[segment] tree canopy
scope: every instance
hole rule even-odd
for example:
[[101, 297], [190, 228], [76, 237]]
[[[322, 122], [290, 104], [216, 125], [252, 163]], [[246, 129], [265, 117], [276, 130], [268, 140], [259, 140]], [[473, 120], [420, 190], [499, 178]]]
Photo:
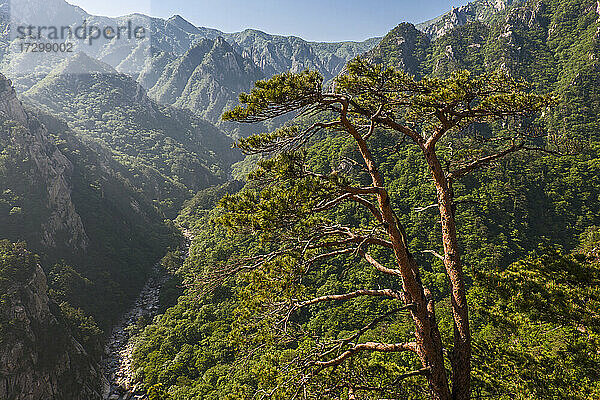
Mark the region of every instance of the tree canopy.
[[[422, 367], [397, 378], [425, 375], [432, 398], [469, 399], [471, 346], [465, 278], [462, 268], [455, 220], [453, 183], [468, 174], [519, 150], [549, 151], [534, 123], [535, 114], [554, 104], [552, 96], [532, 93], [528, 85], [501, 71], [476, 76], [464, 71], [454, 72], [447, 78], [425, 78], [418, 80], [401, 70], [357, 59], [347, 65], [347, 72], [335, 80], [333, 91], [322, 91], [322, 78], [311, 72], [281, 74], [267, 81], [259, 81], [250, 94], [240, 96], [240, 106], [223, 115], [224, 119], [250, 123], [294, 112], [313, 121], [304, 126], [296, 124], [241, 140], [238, 146], [247, 153], [271, 154], [249, 178], [256, 185], [234, 196], [227, 196], [220, 202], [225, 211], [222, 222], [231, 229], [249, 234], [257, 233], [272, 246], [266, 253], [233, 262], [230, 270], [216, 271], [215, 276], [248, 270], [276, 268], [281, 277], [290, 279], [279, 287], [291, 300], [275, 302], [283, 315], [282, 332], [287, 335], [291, 315], [302, 308], [323, 302], [347, 300], [364, 296], [395, 299], [402, 305], [389, 313], [408, 312], [416, 327], [413, 340], [391, 343], [357, 340], [390, 314], [373, 315], [374, 320], [354, 335], [316, 351], [306, 363], [302, 384], [325, 368], [338, 366], [362, 351], [415, 353]], [[374, 154], [379, 138], [388, 132], [394, 135], [395, 146], [414, 145], [421, 151], [436, 193], [441, 229], [439, 240], [444, 254], [429, 250], [443, 260], [448, 280], [454, 327], [451, 361], [451, 379], [447, 376], [444, 352], [431, 290], [423, 285], [406, 229], [392, 204], [384, 174]], [[381, 289], [366, 287], [347, 293], [333, 293], [310, 299], [301, 299], [303, 277], [314, 263], [345, 255], [360, 255], [369, 266], [385, 276], [388, 287]], [[320, 140], [315, 136], [324, 130], [351, 138], [358, 153], [327, 173], [313, 172], [302, 148], [307, 142]], [[350, 202], [363, 209], [371, 217], [358, 223], [345, 224], [330, 217], [332, 211]], [[373, 251], [389, 252], [391, 259], [388, 265], [377, 260]], [[348, 382], [341, 386], [352, 392], [359, 388], [369, 390], [368, 386]]]

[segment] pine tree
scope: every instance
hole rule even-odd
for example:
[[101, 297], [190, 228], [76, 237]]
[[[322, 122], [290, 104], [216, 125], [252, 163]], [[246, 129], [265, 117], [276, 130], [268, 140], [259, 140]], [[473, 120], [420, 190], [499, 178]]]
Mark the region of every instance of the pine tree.
[[[431, 399], [466, 399], [470, 398], [471, 341], [465, 279], [461, 262], [454, 211], [453, 183], [480, 168], [489, 166], [517, 151], [547, 151], [532, 116], [553, 104], [553, 97], [532, 94], [527, 83], [517, 81], [502, 71], [475, 76], [466, 71], [455, 72], [448, 79], [428, 78], [418, 80], [402, 71], [356, 59], [348, 65], [346, 73], [336, 79], [333, 90], [323, 90], [323, 79], [317, 72], [287, 73], [256, 83], [251, 93], [240, 95], [240, 106], [224, 114], [223, 119], [249, 123], [264, 121], [293, 112], [317, 122], [304, 126], [300, 123], [240, 140], [238, 146], [248, 154], [270, 154], [250, 177], [255, 186], [233, 196], [226, 196], [221, 203], [226, 212], [221, 220], [232, 230], [259, 234], [263, 240], [273, 243], [273, 251], [233, 263], [228, 270], [216, 271], [213, 276], [226, 276], [238, 271], [264, 268], [275, 260], [284, 258], [297, 260], [296, 274], [302, 275], [312, 263], [332, 257], [358, 254], [373, 268], [389, 278], [390, 288], [380, 289], [365, 288], [347, 293], [337, 293], [301, 301], [294, 299], [278, 308], [286, 322], [299, 309], [323, 302], [340, 301], [365, 296], [396, 299], [400, 304], [393, 312], [408, 312], [415, 325], [414, 340], [400, 343], [358, 342], [360, 335], [390, 315], [379, 315], [356, 336], [314, 354], [312, 359], [305, 362], [307, 380], [318, 371], [350, 362], [357, 353], [368, 351], [413, 353], [423, 367], [398, 377], [425, 376]], [[376, 137], [385, 133], [395, 135], [398, 145], [417, 146], [426, 162], [437, 194], [437, 203], [425, 208], [437, 208], [440, 217], [442, 254], [430, 251], [443, 260], [450, 287], [454, 332], [452, 350], [445, 353], [436, 316], [436, 309], [431, 292], [423, 283], [398, 211], [393, 206], [385, 178], [374, 154], [381, 149]], [[322, 131], [351, 138], [358, 149], [358, 160], [345, 160], [337, 169], [325, 174], [312, 171], [302, 150], [307, 143], [319, 139]], [[332, 223], [326, 214], [347, 203], [353, 203], [367, 211], [372, 219], [368, 224], [346, 226]], [[395, 265], [387, 265], [374, 258], [379, 248], [391, 253]], [[349, 382], [346, 387], [349, 398], [357, 391], [369, 388]], [[445, 366], [446, 353], [450, 362], [450, 377]], [[398, 280], [401, 290], [391, 289]]]

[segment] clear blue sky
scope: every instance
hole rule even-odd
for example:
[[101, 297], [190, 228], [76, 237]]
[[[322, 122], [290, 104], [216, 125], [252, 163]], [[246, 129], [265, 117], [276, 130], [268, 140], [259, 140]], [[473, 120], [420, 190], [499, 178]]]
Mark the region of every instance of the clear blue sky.
[[137, 12], [167, 18], [177, 13], [195, 25], [214, 28], [227, 32], [239, 31], [248, 28], [255, 28], [269, 33], [299, 36], [308, 40], [325, 41], [360, 40], [375, 36], [381, 36], [399, 23], [405, 21], [416, 23], [430, 19], [448, 11], [454, 6], [466, 4], [469, 0], [279, 0], [100, 0], [66, 0], [70, 3], [75, 4], [92, 14], [114, 16]]

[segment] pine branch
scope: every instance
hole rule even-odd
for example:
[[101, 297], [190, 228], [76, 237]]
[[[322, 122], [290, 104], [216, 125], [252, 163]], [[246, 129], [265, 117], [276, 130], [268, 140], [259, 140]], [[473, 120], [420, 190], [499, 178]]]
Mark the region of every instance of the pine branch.
[[318, 361], [314, 363], [323, 368], [325, 368], [339, 365], [344, 361], [358, 352], [367, 351], [390, 352], [397, 352], [410, 351], [416, 353], [417, 351], [417, 346], [415, 342], [397, 343], [390, 344], [373, 342], [368, 342], [355, 345], [351, 349], [347, 350], [339, 356], [329, 361]]

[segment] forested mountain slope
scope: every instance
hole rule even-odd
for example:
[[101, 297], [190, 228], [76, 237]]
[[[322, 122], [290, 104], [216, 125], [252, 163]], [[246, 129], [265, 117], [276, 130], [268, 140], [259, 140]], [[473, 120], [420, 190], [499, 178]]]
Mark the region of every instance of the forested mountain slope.
[[253, 82], [264, 77], [263, 73], [251, 60], [244, 58], [231, 47], [223, 38], [220, 37], [214, 40], [204, 39], [195, 44], [180, 57], [166, 64], [156, 83], [149, 91], [149, 95], [160, 103], [194, 111], [199, 115], [211, 121], [218, 122], [223, 111], [237, 104], [237, 96], [250, 88]]
[[[2, 115], [2, 160], [3, 168], [2, 197], [3, 237], [10, 237], [22, 232], [21, 238], [29, 241], [36, 246], [45, 246], [74, 251], [84, 250], [89, 244], [89, 239], [84, 229], [81, 217], [77, 212], [72, 197], [71, 177], [73, 170], [73, 165], [56, 147], [49, 139], [47, 130], [34, 118], [27, 115], [9, 81], [2, 76], [0, 80], [0, 111]], [[23, 212], [29, 214], [29, 218], [23, 219]]]
[[429, 41], [409, 24], [402, 24], [390, 32], [367, 56], [375, 61], [399, 66], [418, 76], [431, 75], [443, 76], [458, 69], [466, 69], [479, 73], [500, 68], [510, 71], [513, 75], [531, 82], [540, 91], [554, 91], [560, 95], [561, 103], [548, 120], [554, 133], [574, 135], [583, 138], [598, 134], [600, 127], [597, 123], [599, 88], [600, 35], [598, 28], [600, 9], [596, 1], [551, 1], [518, 2], [499, 16], [494, 17], [491, 24], [476, 21], [451, 29], [437, 40]]
[[[107, 329], [139, 291], [155, 262], [163, 255], [167, 247], [179, 242], [174, 230], [163, 223], [164, 216], [147, 197], [132, 185], [136, 177], [115, 158], [110, 150], [97, 143], [83, 139], [54, 117], [23, 107], [9, 81], [2, 76], [0, 80], [0, 116], [2, 127], [0, 134], [0, 237], [10, 240], [2, 242], [2, 293], [0, 338], [2, 357], [2, 398], [31, 399], [23, 396], [100, 399], [104, 379], [97, 364], [101, 355], [102, 329]], [[27, 251], [24, 244], [13, 245], [9, 242], [26, 241], [28, 246], [42, 257], [37, 258]]]
[[[54, 264], [62, 260], [55, 269], [49, 286], [61, 293], [60, 301], [65, 301], [92, 314], [105, 327], [114, 319], [141, 286], [153, 263], [174, 240], [173, 232], [163, 224], [164, 216], [147, 197], [132, 185], [137, 177], [113, 157], [111, 151], [96, 143], [84, 141], [64, 124], [53, 117], [23, 108], [8, 80], [2, 78], [1, 104], [3, 130], [0, 138], [2, 150], [0, 161], [0, 215], [2, 219], [0, 236], [13, 241], [26, 241], [30, 248], [42, 256], [43, 265], [48, 273]], [[77, 288], [78, 279], [84, 284]]]
[[[371, 60], [404, 69], [418, 77], [446, 77], [458, 69], [470, 69], [474, 75], [500, 68], [532, 83], [535, 93], [557, 93], [558, 104], [539, 118], [548, 152], [527, 152], [514, 155], [466, 178], [454, 185], [459, 243], [466, 273], [473, 338], [473, 397], [508, 399], [596, 398], [600, 392], [598, 377], [598, 249], [600, 218], [600, 130], [597, 124], [600, 96], [598, 92], [600, 7], [596, 0], [536, 1], [487, 3], [495, 12], [449, 24], [442, 18], [436, 28], [423, 33], [410, 24], [401, 24], [365, 55]], [[394, 300], [374, 301], [364, 296], [331, 303], [316, 303], [285, 322], [298, 323], [302, 336], [285, 336], [285, 324], [270, 312], [297, 299], [314, 299], [334, 293], [349, 293], [366, 288], [401, 290], [400, 283], [372, 271], [359, 255], [307, 261], [307, 273], [298, 274], [293, 253], [247, 274], [220, 281], [218, 286], [193, 290], [200, 282], [240, 264], [243, 259], [260, 260], [259, 255], [278, 250], [278, 228], [292, 218], [306, 188], [284, 180], [297, 172], [294, 155], [263, 166], [239, 197], [230, 198], [208, 211], [207, 198], [216, 202], [222, 192], [237, 190], [229, 186], [201, 196], [202, 201], [189, 203], [178, 222], [197, 230], [190, 256], [179, 272], [192, 286], [176, 305], [146, 329], [136, 350], [137, 378], [159, 399], [251, 398], [261, 392], [290, 399], [306, 381], [295, 380], [307, 370], [303, 362], [328, 343], [347, 343], [348, 338], [399, 343], [412, 336], [415, 327], [403, 316], [389, 317], [386, 323], [376, 317], [394, 312]], [[442, 253], [435, 191], [420, 153], [391, 133], [377, 132], [368, 142], [381, 173], [386, 177], [386, 188], [404, 226], [424, 284], [433, 291], [443, 343], [448, 350], [453, 329], [448, 277], [437, 255]], [[402, 354], [363, 352], [334, 369], [307, 378], [313, 383], [305, 398], [346, 398], [354, 387], [356, 398], [428, 398], [423, 378], [410, 374], [419, 367]], [[326, 132], [311, 136], [301, 157], [318, 177], [349, 172], [360, 158], [354, 142], [334, 133]], [[362, 224], [368, 213], [348, 204], [327, 215], [333, 226]], [[226, 232], [223, 211], [236, 206], [257, 212], [237, 217], [251, 226], [244, 232]], [[441, 143], [443, 158], [463, 157], [469, 150], [460, 146], [460, 137]], [[383, 250], [374, 254], [384, 266], [395, 265]], [[465, 10], [479, 9], [483, 1]], [[302, 127], [315, 121], [299, 121]]]
[[109, 66], [90, 58], [83, 53], [78, 53], [57, 66], [52, 72], [23, 95], [24, 99], [37, 107], [65, 120], [72, 129], [85, 136], [96, 140], [112, 150], [115, 157], [130, 170], [130, 174], [135, 177], [130, 182], [151, 198], [162, 208], [173, 215], [184, 200], [197, 190], [223, 181], [227, 178], [229, 166], [238, 157], [231, 147], [231, 140], [217, 128], [187, 112], [158, 105], [147, 96], [144, 89], [131, 78], [117, 72]]

